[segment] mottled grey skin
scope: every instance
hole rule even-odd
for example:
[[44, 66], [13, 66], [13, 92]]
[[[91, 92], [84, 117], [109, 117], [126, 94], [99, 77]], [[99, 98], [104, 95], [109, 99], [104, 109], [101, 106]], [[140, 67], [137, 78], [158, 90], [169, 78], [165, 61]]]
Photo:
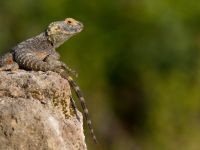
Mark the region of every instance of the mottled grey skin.
[[20, 68], [27, 70], [42, 71], [46, 72], [47, 71], [52, 71], [60, 74], [63, 78], [67, 79], [71, 86], [74, 90], [77, 96], [80, 101], [83, 111], [85, 117], [92, 136], [95, 142], [97, 142], [88, 113], [88, 110], [86, 106], [84, 98], [81, 92], [79, 87], [68, 73], [73, 73], [71, 69], [64, 63], [60, 61], [60, 57], [59, 53], [54, 50], [74, 35], [82, 31], [83, 27], [83, 24], [71, 18], [68, 18], [63, 21], [59, 21], [51, 23], [46, 30], [42, 33], [36, 36], [26, 40], [18, 44], [18, 45], [11, 49], [11, 51], [0, 58], [0, 71], [5, 70], [9, 70], [14, 71]]

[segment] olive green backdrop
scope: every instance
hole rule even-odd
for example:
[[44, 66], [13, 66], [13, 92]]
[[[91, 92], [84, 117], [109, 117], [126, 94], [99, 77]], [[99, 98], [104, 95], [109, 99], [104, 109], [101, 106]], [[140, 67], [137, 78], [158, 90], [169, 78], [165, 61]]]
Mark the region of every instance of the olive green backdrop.
[[26, 38], [36, 35], [44, 30], [50, 22], [63, 19], [67, 17], [71, 17], [83, 22], [85, 27], [83, 32], [71, 39], [58, 49], [61, 54], [63, 61], [76, 70], [79, 74], [77, 81], [81, 87], [86, 99], [97, 136], [100, 142], [100, 146], [95, 146], [89, 134], [86, 125], [86, 139], [89, 149], [98, 150], [179, 150], [198, 150], [200, 146], [200, 38], [200, 1], [196, 0], [161, 0], [86, 0], [88, 1], [79, 0], [0, 0], [0, 49], [2, 53]]

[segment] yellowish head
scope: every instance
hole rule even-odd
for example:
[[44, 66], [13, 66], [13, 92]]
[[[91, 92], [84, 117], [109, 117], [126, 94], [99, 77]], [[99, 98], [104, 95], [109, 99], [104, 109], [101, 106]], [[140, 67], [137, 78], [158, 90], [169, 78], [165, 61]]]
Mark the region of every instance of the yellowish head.
[[80, 22], [72, 18], [66, 18], [66, 19], [62, 21], [58, 21], [51, 23], [48, 27], [46, 31], [48, 38], [48, 40], [52, 42], [52, 43], [57, 46], [56, 47], [58, 46], [74, 35], [82, 31], [83, 29], [83, 24]]

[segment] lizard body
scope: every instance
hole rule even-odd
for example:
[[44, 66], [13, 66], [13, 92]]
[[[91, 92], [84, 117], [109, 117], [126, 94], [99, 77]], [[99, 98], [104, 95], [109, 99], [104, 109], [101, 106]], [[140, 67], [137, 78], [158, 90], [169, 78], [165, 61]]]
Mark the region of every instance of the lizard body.
[[79, 87], [69, 74], [70, 73], [74, 73], [67, 65], [59, 60], [60, 56], [58, 52], [56, 52], [56, 48], [58, 47], [74, 35], [82, 31], [83, 27], [83, 24], [71, 18], [68, 18], [63, 21], [57, 21], [50, 24], [44, 32], [36, 36], [26, 40], [20, 43], [16, 46], [12, 48], [10, 52], [0, 57], [0, 71], [5, 70], [12, 70], [10, 71], [16, 70], [20, 68], [27, 70], [40, 71], [52, 71], [60, 74], [63, 78], [67, 79], [70, 85], [74, 90], [81, 104], [85, 118], [91, 134], [96, 144], [97, 140], [92, 127], [91, 120], [89, 119], [88, 110], [86, 106], [85, 100], [81, 92]]

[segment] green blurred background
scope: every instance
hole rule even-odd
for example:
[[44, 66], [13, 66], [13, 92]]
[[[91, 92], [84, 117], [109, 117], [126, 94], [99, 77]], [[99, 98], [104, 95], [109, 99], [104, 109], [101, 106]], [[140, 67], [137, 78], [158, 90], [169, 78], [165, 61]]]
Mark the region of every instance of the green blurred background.
[[81, 87], [86, 99], [97, 136], [100, 142], [100, 146], [96, 146], [92, 140], [86, 126], [86, 139], [89, 150], [196, 150], [200, 150], [200, 35], [200, 1], [196, 0], [113, 0], [89, 0], [85, 1], [77, 0], [0, 0], [0, 46], [1, 52], [8, 50], [19, 42], [30, 37], [38, 34], [44, 30], [50, 22], [63, 19], [67, 17], [71, 17], [83, 22], [85, 26], [84, 31], [75, 37], [71, 39], [58, 49], [62, 56], [62, 60], [79, 73], [79, 77], [77, 81]]

